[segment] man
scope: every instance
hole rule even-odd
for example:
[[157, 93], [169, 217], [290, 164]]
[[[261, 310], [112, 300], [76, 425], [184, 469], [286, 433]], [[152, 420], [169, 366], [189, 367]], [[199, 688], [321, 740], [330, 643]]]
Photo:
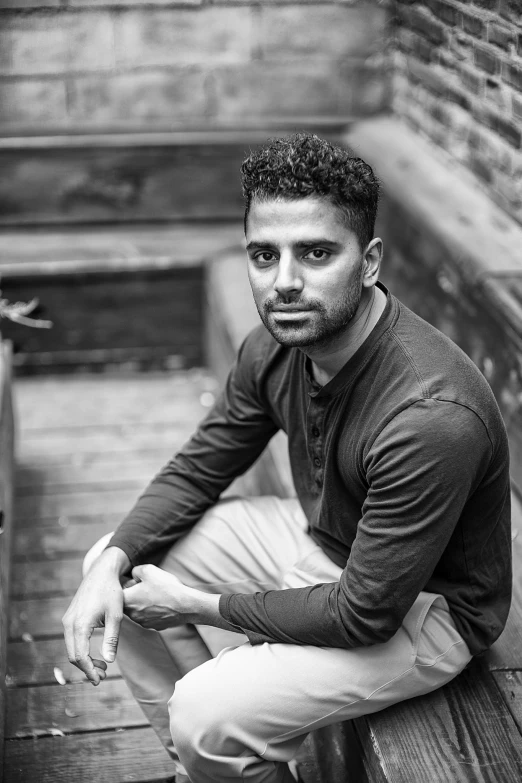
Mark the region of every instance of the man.
[[[511, 582], [508, 452], [504, 426], [490, 388], [475, 366], [452, 342], [406, 308], [378, 282], [383, 242], [373, 236], [378, 197], [378, 183], [369, 165], [309, 133], [273, 141], [247, 159], [242, 166], [249, 279], [262, 324], [245, 339], [223, 393], [194, 436], [153, 481], [114, 535], [93, 549], [86, 560], [86, 575], [64, 619], [69, 656], [96, 686], [104, 677], [120, 637], [118, 660], [128, 684], [175, 761], [179, 780], [206, 783], [238, 780], [291, 782], [288, 764], [308, 730], [378, 710], [401, 700], [432, 691], [450, 680], [499, 636], [509, 611]], [[259, 498], [218, 500], [224, 488], [255, 461], [278, 428], [286, 431], [297, 499]], [[88, 640], [93, 627], [105, 625], [103, 661], [90, 658]], [[119, 581], [132, 570], [132, 579], [123, 591]]]

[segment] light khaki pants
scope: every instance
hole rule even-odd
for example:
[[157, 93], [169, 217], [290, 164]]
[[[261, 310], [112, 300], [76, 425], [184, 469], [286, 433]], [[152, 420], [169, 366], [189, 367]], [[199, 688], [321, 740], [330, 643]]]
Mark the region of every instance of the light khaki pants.
[[[280, 644], [250, 645], [244, 636], [213, 628], [184, 626], [160, 632], [144, 629], [124, 617], [117, 658], [125, 680], [176, 764], [178, 774], [187, 774], [192, 783], [221, 783], [239, 781], [258, 783], [294, 783], [287, 765], [308, 732], [331, 723], [378, 711], [392, 704], [437, 689], [457, 675], [471, 659], [468, 648], [456, 629], [443, 596], [421, 592], [396, 634], [386, 643], [352, 649]], [[172, 548], [160, 566], [188, 585], [212, 593], [250, 592], [300, 587], [339, 580], [341, 571], [308, 536], [306, 519], [297, 499], [259, 498], [223, 500], [207, 512], [193, 530]], [[85, 559], [85, 570], [108, 542], [110, 535], [94, 546]]]

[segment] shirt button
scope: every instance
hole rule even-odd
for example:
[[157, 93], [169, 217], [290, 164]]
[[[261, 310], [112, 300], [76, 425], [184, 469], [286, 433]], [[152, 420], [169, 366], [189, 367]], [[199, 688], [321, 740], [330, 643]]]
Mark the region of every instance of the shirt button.
[[317, 456], [314, 460], [314, 464], [318, 467], [322, 466], [321, 465], [321, 461]]
[[312, 429], [312, 434], [314, 437], [318, 437], [320, 434], [320, 430], [317, 428], [319, 427], [314, 426]]

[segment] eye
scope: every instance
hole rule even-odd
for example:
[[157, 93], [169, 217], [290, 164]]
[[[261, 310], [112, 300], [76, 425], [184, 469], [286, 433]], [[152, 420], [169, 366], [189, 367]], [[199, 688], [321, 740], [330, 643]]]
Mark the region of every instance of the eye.
[[312, 250], [308, 251], [304, 258], [310, 260], [322, 261], [329, 257], [330, 254], [326, 250], [319, 248], [313, 248]]
[[268, 251], [261, 251], [254, 256], [254, 260], [258, 266], [265, 266], [270, 264], [275, 261], [275, 256], [272, 252]]

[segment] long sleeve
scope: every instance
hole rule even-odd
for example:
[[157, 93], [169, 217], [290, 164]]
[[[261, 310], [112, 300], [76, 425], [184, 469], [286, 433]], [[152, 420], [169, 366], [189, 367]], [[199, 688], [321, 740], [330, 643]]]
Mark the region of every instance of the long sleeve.
[[258, 328], [247, 337], [240, 350], [223, 392], [193, 436], [153, 480], [114, 534], [109, 546], [116, 546], [124, 550], [133, 565], [145, 562], [158, 552], [170, 546], [191, 528], [237, 476], [241, 475], [256, 460], [278, 428], [259, 399], [257, 384], [257, 367], [266, 348], [266, 341], [260, 340]]
[[[484, 424], [474, 412], [458, 403], [423, 398], [397, 414], [376, 436], [367, 449], [362, 463], [368, 490], [351, 552], [339, 582], [297, 589], [272, 591], [247, 595], [238, 594], [222, 597], [219, 610], [228, 621], [244, 629], [252, 643], [271, 641], [348, 648], [385, 642], [397, 631], [405, 615], [441, 560], [465, 508], [493, 459], [492, 447]], [[499, 469], [499, 481], [506, 484], [492, 493], [498, 498], [509, 493], [505, 470]], [[463, 535], [457, 546], [466, 548]], [[454, 573], [457, 582], [462, 575]]]

